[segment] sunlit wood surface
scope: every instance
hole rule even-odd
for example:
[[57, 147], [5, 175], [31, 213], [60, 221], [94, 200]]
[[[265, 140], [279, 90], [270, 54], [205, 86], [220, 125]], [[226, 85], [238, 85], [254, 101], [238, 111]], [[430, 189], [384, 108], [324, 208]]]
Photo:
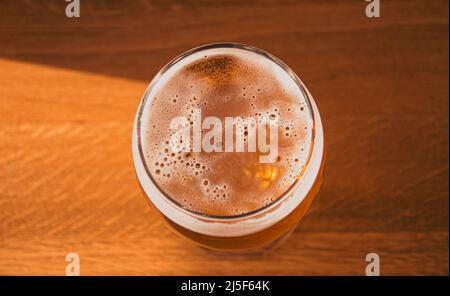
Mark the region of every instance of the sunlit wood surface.
[[[82, 275], [174, 275], [265, 274], [284, 275], [332, 274], [363, 275], [365, 254], [375, 252], [381, 255], [381, 274], [448, 274], [449, 196], [449, 174], [448, 7], [448, 0], [381, 1], [381, 19], [365, 18], [365, 1], [81, 1], [81, 19], [67, 19], [64, 13], [66, 2], [61, 0], [2, 1], [0, 7], [0, 275], [64, 275], [66, 253], [73, 252], [80, 254]], [[141, 193], [134, 174], [131, 156], [131, 128], [134, 114], [147, 83], [163, 65], [176, 55], [195, 46], [218, 41], [232, 41], [250, 44], [267, 50], [285, 61], [302, 78], [316, 98], [325, 126], [328, 154], [325, 182], [312, 208], [290, 239], [273, 252], [261, 255], [220, 255], [208, 253], [179, 239], [152, 213]]]

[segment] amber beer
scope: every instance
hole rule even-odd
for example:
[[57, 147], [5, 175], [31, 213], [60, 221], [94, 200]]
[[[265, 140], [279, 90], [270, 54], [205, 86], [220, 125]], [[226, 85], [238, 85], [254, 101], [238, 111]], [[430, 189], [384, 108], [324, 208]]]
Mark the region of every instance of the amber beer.
[[163, 68], [151, 82], [142, 99], [134, 122], [132, 148], [136, 172], [142, 188], [150, 203], [177, 233], [205, 247], [223, 250], [235, 250], [250, 249], [270, 245], [291, 231], [308, 210], [321, 184], [325, 160], [324, 137], [319, 111], [311, 95], [299, 78], [281, 61], [264, 51], [250, 46], [232, 43], [221, 43], [208, 45], [193, 49], [179, 56]]

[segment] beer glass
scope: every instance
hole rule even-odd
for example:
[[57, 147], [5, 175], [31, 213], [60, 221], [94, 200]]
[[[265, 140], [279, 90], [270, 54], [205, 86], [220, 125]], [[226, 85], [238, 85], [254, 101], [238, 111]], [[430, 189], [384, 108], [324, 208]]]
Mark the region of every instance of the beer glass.
[[[263, 50], [251, 46], [234, 43], [217, 43], [202, 46], [188, 51], [182, 54], [163, 67], [150, 83], [140, 103], [135, 119], [132, 134], [132, 150], [135, 170], [143, 192], [149, 203], [176, 233], [203, 247], [220, 250], [236, 250], [255, 249], [271, 245], [293, 230], [309, 208], [315, 197], [322, 183], [325, 159], [324, 133], [318, 108], [307, 88], [292, 70], [280, 60]], [[281, 77], [280, 81], [294, 86], [295, 92], [304, 104], [304, 111], [310, 123], [308, 127], [307, 140], [308, 145], [304, 157], [304, 163], [291, 185], [279, 196], [273, 196], [270, 202], [262, 206], [243, 213], [220, 215], [197, 211], [181, 203], [177, 196], [172, 196], [157, 181], [155, 171], [150, 168], [147, 160], [149, 152], [145, 151], [144, 142], [148, 134], [148, 125], [157, 121], [149, 118], [147, 112], [152, 106], [163, 81], [170, 81], [169, 74], [184, 65], [206, 58], [215, 52], [225, 53], [232, 52], [243, 60], [245, 65], [245, 57], [252, 57], [261, 65], [271, 65], [268, 71], [273, 71], [272, 77]], [[157, 100], [167, 100], [160, 104], [169, 110], [178, 97], [170, 98], [166, 97]], [[211, 74], [212, 70], [208, 70], [208, 75], [222, 81], [221, 75], [235, 75], [219, 71]], [[235, 171], [222, 172], [237, 175], [241, 173], [242, 167], [236, 166]], [[186, 81], [186, 86], [179, 86], [184, 83], [182, 79], [174, 86], [183, 89], [189, 89], [189, 85]], [[204, 98], [209, 105], [215, 104], [215, 97]], [[153, 124], [152, 128], [158, 131], [169, 127]], [[224, 63], [216, 61], [217, 67], [222, 67]], [[184, 187], [188, 192], [190, 184], [186, 183]], [[190, 67], [195, 70], [202, 67]], [[240, 81], [238, 76], [234, 81]], [[278, 98], [273, 98], [275, 104]]]

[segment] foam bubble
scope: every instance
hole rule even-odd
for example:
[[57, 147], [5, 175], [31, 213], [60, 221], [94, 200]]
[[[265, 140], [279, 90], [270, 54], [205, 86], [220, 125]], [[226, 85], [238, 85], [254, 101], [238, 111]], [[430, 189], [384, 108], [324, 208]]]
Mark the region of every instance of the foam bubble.
[[[152, 176], [164, 192], [188, 209], [206, 214], [227, 216], [244, 214], [265, 206], [282, 196], [299, 177], [306, 162], [311, 146], [312, 119], [306, 110], [307, 104], [292, 79], [274, 63], [256, 54], [236, 49], [226, 49], [226, 51], [211, 50], [206, 56], [193, 56], [180, 64], [178, 69], [166, 77], [161, 77], [156, 86], [157, 90], [156, 95], [144, 111], [146, 120], [143, 126], [146, 136], [143, 140], [143, 147], [146, 163]], [[250, 116], [265, 117], [279, 122], [278, 157], [276, 163], [266, 164], [259, 163], [259, 153], [175, 152], [170, 148], [182, 144], [178, 138], [172, 143], [173, 132], [169, 128], [171, 119], [178, 116], [185, 116], [192, 128], [195, 121], [208, 116], [214, 116], [220, 118], [241, 116], [245, 118]], [[248, 144], [248, 128], [244, 127], [244, 132], [235, 134]], [[194, 110], [202, 110], [200, 115]]]

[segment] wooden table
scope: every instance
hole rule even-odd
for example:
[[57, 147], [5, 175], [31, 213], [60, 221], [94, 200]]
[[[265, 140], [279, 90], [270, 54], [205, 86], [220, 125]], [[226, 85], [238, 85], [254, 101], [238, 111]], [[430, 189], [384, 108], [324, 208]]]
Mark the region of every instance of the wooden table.
[[[364, 1], [241, 1], [124, 1], [81, 1], [81, 18], [65, 18], [65, 0], [31, 1], [19, 0], [0, 3], [0, 275], [64, 275], [66, 253], [77, 252], [81, 258], [81, 275], [177, 275], [264, 274], [283, 275], [332, 274], [363, 275], [366, 266], [365, 255], [374, 251], [381, 256], [381, 274], [449, 274], [449, 137], [448, 0], [381, 1], [381, 18], [366, 18]], [[282, 59], [296, 71], [316, 98], [325, 126], [328, 154], [325, 182], [312, 208], [289, 240], [274, 252], [262, 255], [214, 255], [185, 243], [173, 234], [150, 210], [140, 192], [131, 157], [131, 128], [135, 111], [148, 82], [163, 65], [180, 53], [198, 45], [218, 41], [232, 41], [250, 44], [267, 50]]]

